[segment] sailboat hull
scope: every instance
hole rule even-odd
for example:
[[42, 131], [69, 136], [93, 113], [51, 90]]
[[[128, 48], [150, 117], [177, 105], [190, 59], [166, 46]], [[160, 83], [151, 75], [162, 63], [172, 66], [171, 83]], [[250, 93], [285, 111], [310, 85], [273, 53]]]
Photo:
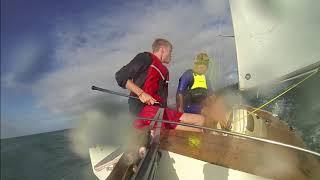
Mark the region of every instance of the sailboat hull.
[[176, 180], [180, 179], [187, 180], [195, 180], [193, 179], [202, 180], [216, 179], [227, 180], [266, 180], [267, 178], [262, 177], [240, 171], [216, 165], [203, 161], [185, 156], [180, 154], [162, 150], [162, 155], [157, 172], [155, 180], [162, 180], [166, 179], [171, 180]]
[[[208, 179], [212, 178], [225, 179], [315, 179], [320, 178], [320, 163], [316, 156], [296, 149], [256, 140], [216, 132], [208, 133], [202, 133], [186, 131], [170, 130], [161, 129], [159, 150], [160, 149], [162, 153], [154, 179]], [[259, 137], [292, 145], [303, 148], [306, 147], [300, 137], [284, 122], [273, 116], [268, 112], [260, 110], [249, 116], [249, 112], [253, 110], [251, 107], [241, 106], [234, 111], [234, 116], [231, 131], [252, 136]], [[98, 171], [94, 167], [97, 163], [117, 148], [106, 148], [98, 149], [95, 147], [90, 149], [90, 155], [92, 162], [93, 170], [99, 179], [106, 179], [110, 174], [107, 168]], [[132, 165], [121, 162], [122, 164], [115, 166], [116, 172], [125, 172], [126, 176], [132, 173]]]

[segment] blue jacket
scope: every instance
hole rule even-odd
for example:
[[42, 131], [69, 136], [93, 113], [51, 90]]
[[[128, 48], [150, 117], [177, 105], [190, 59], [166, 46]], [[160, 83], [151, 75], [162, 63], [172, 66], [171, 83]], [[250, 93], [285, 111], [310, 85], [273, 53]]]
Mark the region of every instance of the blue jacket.
[[[185, 71], [179, 80], [179, 86], [178, 84], [177, 94], [181, 94], [184, 96], [186, 96], [186, 94], [191, 88], [194, 82], [194, 79], [193, 72], [190, 68], [189, 70]], [[201, 109], [202, 108], [200, 104], [196, 104], [189, 102], [185, 102], [184, 105], [184, 111], [188, 113], [196, 113], [196, 114], [200, 113]], [[208, 92], [210, 95], [213, 91], [210, 81], [209, 82], [207, 77], [206, 80], [206, 81], [208, 89]]]

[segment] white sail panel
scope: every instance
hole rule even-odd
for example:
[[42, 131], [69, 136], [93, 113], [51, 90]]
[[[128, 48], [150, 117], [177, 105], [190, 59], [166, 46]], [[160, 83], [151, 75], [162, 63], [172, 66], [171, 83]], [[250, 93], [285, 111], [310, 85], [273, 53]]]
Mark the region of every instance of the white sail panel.
[[243, 90], [280, 78], [288, 74], [320, 61], [320, 12], [318, 8], [320, 7], [320, 1], [306, 0], [239, 0], [230, 0], [230, 4], [232, 16], [236, 44], [239, 78], [239, 88]]

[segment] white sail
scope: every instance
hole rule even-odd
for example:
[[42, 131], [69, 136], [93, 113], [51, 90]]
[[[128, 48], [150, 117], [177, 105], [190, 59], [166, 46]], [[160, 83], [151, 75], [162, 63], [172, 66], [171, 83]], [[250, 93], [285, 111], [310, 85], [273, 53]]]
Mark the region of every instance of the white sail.
[[319, 66], [320, 62], [320, 1], [306, 0], [230, 0], [230, 6], [232, 15], [237, 55], [239, 78], [239, 88], [243, 90], [263, 84], [285, 76], [296, 71], [307, 68], [311, 66]]

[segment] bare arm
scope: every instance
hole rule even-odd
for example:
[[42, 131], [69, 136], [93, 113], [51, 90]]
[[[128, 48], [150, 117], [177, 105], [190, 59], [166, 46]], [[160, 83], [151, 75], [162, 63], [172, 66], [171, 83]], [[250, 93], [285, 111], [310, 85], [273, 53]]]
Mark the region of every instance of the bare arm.
[[177, 110], [180, 112], [184, 112], [184, 107], [183, 109], [184, 105], [184, 98], [183, 94], [177, 93], [177, 98], [176, 96], [177, 100]]
[[143, 91], [139, 86], [132, 81], [138, 72], [144, 71], [148, 68], [152, 61], [150, 59], [150, 55], [147, 53], [139, 53], [137, 56], [126, 65], [122, 67], [119, 71], [116, 72], [115, 77], [115, 78], [117, 82], [120, 87], [125, 88], [129, 90], [138, 96], [141, 101], [141, 102], [145, 103], [149, 105], [153, 105], [156, 101], [148, 94]]
[[126, 84], [126, 88], [130, 91], [137, 95], [138, 97], [142, 92], [143, 94], [143, 90], [139, 87], [131, 80], [127, 80]]
[[140, 101], [149, 105], [153, 105], [156, 101], [155, 99], [150, 96], [150, 95], [146, 93], [131, 80], [127, 80], [126, 84], [126, 88], [137, 95], [139, 97]]

